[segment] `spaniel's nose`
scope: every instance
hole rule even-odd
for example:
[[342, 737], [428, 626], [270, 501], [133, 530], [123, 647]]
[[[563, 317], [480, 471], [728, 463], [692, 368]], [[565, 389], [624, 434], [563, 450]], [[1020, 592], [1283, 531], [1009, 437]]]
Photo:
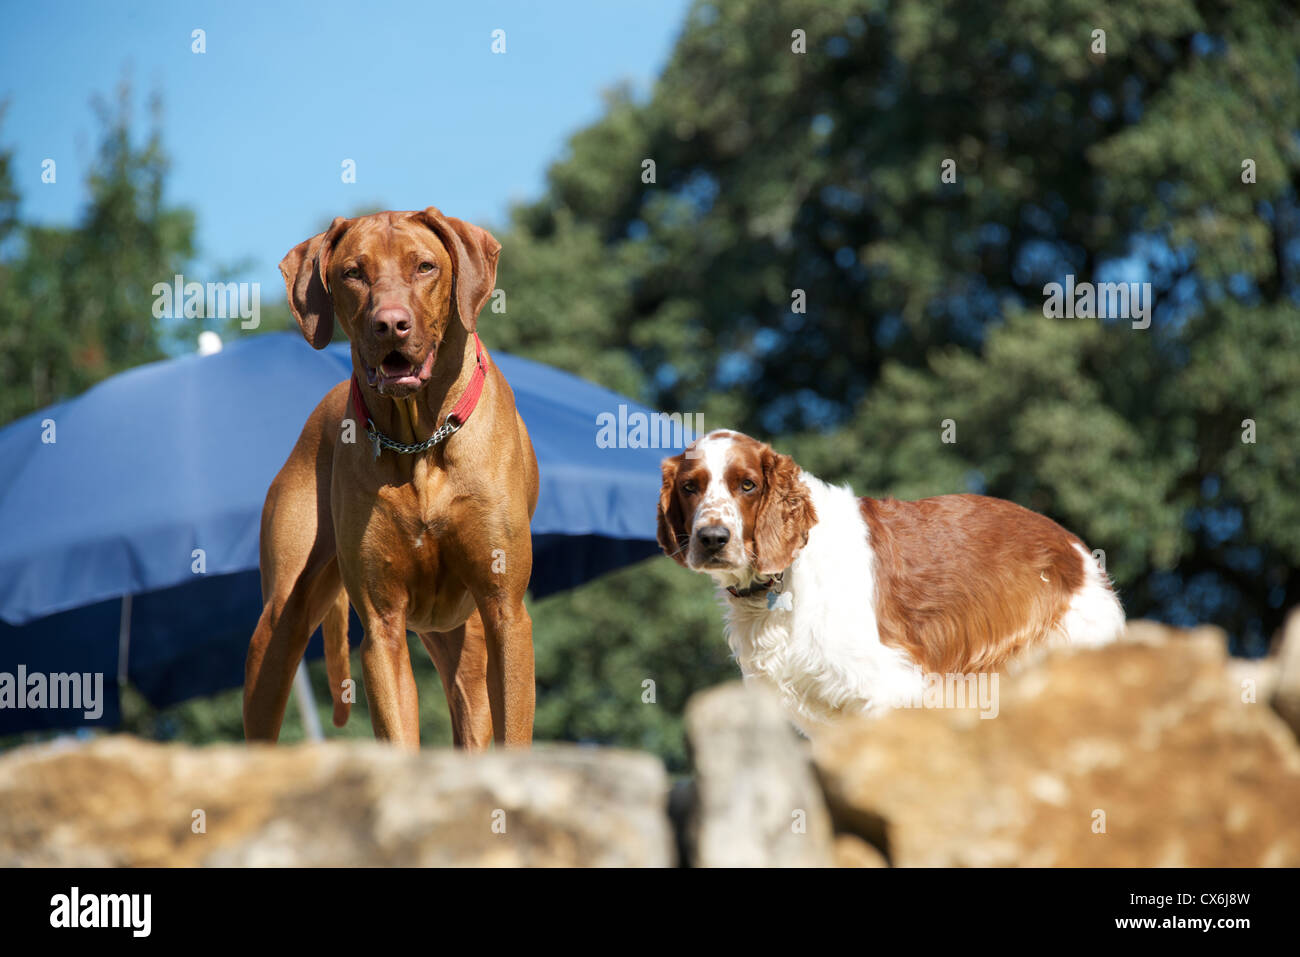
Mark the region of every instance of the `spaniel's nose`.
[[724, 525], [711, 525], [700, 528], [696, 534], [701, 544], [710, 552], [717, 552], [727, 545], [731, 536], [729, 531]]

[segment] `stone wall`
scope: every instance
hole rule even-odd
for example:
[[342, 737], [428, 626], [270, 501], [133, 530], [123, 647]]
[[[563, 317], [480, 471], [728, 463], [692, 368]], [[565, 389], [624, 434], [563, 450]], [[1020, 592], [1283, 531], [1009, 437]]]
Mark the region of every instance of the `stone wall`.
[[1096, 650], [1059, 650], [999, 679], [995, 717], [981, 717], [981, 706], [898, 710], [876, 721], [844, 724], [807, 740], [796, 735], [768, 694], [734, 683], [697, 694], [685, 715], [695, 773], [672, 788], [662, 764], [650, 754], [561, 744], [474, 756], [438, 749], [409, 754], [374, 743], [332, 743], [283, 748], [161, 745], [121, 735], [27, 747], [0, 756], [0, 865], [326, 866], [331, 865], [532, 866], [1300, 866], [1300, 615], [1293, 614], [1271, 658], [1253, 662], [1228, 659], [1223, 634], [1212, 628], [1182, 631], [1136, 621], [1124, 642]]

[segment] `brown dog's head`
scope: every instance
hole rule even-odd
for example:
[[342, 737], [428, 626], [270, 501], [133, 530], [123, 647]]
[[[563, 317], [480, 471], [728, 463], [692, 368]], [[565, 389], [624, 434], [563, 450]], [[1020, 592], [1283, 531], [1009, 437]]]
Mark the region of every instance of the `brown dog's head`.
[[475, 330], [477, 315], [493, 291], [500, 244], [485, 230], [430, 208], [420, 212], [385, 212], [352, 219], [336, 218], [327, 230], [295, 246], [280, 263], [292, 312], [307, 340], [319, 350], [329, 343], [337, 314], [368, 383], [381, 393], [395, 397], [410, 395], [428, 383], [437, 352], [454, 314], [467, 331]]
[[702, 437], [680, 455], [663, 460], [663, 481], [658, 510], [658, 540], [665, 553], [688, 568], [709, 574], [722, 585], [748, 586], [757, 576], [777, 574], [787, 568], [805, 543], [817, 517], [808, 487], [800, 480], [801, 471], [793, 459], [748, 436], [719, 429]]

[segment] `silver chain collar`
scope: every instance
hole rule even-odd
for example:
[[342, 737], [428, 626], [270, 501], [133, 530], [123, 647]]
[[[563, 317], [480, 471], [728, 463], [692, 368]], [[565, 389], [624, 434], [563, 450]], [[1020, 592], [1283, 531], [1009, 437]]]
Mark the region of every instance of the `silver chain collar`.
[[461, 423], [449, 415], [444, 425], [440, 427], [427, 439], [422, 442], [414, 444], [400, 443], [375, 429], [371, 423], [366, 426], [366, 433], [371, 440], [374, 456], [377, 460], [382, 448], [401, 454], [416, 454], [424, 452], [443, 441], [461, 427]]

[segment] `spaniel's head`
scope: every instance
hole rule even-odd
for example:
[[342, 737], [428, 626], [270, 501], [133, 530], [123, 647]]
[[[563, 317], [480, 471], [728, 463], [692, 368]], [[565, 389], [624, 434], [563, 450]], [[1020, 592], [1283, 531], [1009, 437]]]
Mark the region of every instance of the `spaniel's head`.
[[683, 453], [663, 461], [663, 481], [658, 510], [658, 540], [665, 553], [688, 568], [709, 574], [722, 585], [747, 587], [757, 577], [777, 574], [787, 568], [804, 544], [817, 518], [807, 486], [800, 480], [801, 471], [793, 459], [746, 435], [719, 429], [699, 439]]

